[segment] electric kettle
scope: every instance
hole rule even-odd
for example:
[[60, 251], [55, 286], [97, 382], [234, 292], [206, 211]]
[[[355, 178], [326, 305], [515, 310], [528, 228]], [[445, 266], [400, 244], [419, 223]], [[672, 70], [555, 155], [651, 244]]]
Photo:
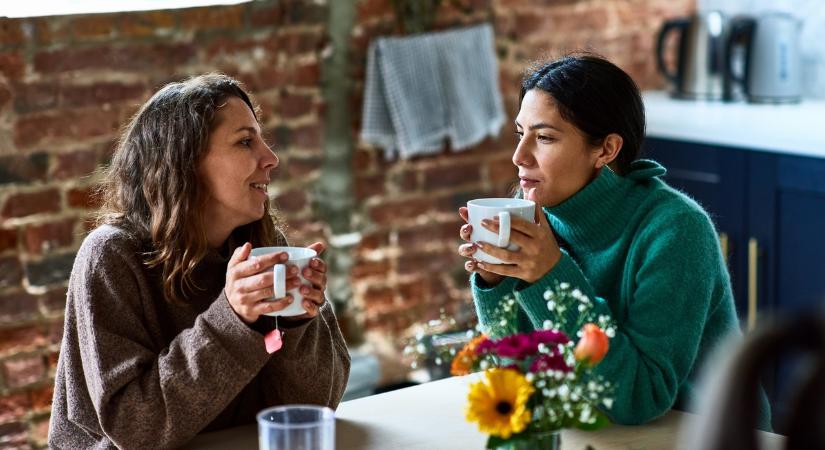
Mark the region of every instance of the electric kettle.
[[733, 69], [734, 62], [729, 58], [726, 64], [726, 70], [732, 83], [740, 83], [749, 102], [758, 103], [792, 103], [800, 101], [802, 92], [802, 66], [799, 39], [801, 28], [801, 22], [788, 13], [772, 12], [760, 16], [756, 19], [749, 17], [738, 17], [731, 22], [731, 29], [726, 47], [726, 53], [731, 56], [738, 45], [744, 47], [744, 74], [737, 74]]
[[[674, 89], [673, 96], [679, 98], [716, 100], [723, 99], [725, 95], [725, 72], [727, 57], [725, 53], [729, 28], [729, 20], [721, 11], [710, 10], [696, 13], [689, 17], [673, 19], [665, 22], [659, 32], [657, 39], [656, 58], [658, 70], [673, 84]], [[665, 41], [671, 32], [678, 32], [678, 49], [675, 72], [668, 70], [665, 60]]]

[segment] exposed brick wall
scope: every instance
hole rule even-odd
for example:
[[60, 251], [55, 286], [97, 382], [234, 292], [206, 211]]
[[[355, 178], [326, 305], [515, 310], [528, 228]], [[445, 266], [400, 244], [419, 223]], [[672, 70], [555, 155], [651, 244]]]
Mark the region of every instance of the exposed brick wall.
[[[369, 340], [386, 355], [384, 369], [388, 378], [404, 376], [403, 367], [392, 367], [400, 340], [387, 341], [388, 337], [401, 336], [410, 325], [438, 318], [440, 307], [459, 318], [474, 314], [462, 258], [457, 255], [458, 233], [461, 222], [456, 210], [470, 199], [485, 196], [508, 196], [515, 183], [517, 172], [510, 159], [515, 143], [512, 122], [515, 117], [520, 80], [524, 69], [534, 60], [557, 56], [573, 50], [588, 50], [602, 54], [630, 73], [642, 88], [658, 88], [662, 82], [655, 70], [653, 52], [655, 35], [664, 18], [685, 15], [695, 7], [694, 0], [589, 0], [543, 1], [521, 0], [464, 0], [462, 4], [472, 6], [475, 12], [465, 14], [446, 6], [437, 23], [438, 28], [493, 19], [502, 92], [508, 117], [499, 137], [485, 141], [473, 149], [393, 162], [384, 161], [383, 150], [360, 145], [356, 149], [354, 190], [358, 199], [364, 239], [357, 250], [353, 279], [356, 304], [364, 311], [363, 318]], [[357, 27], [353, 30], [352, 63], [357, 88], [353, 100], [353, 131], [360, 129], [360, 108], [367, 48], [372, 37], [398, 32], [389, 0], [363, 0], [358, 2]]]
[[[275, 177], [276, 200], [290, 225], [290, 238], [299, 245], [324, 234], [323, 225], [312, 215], [313, 183], [320, 174], [323, 101], [319, 84], [321, 55], [325, 45], [326, 6], [321, 1], [275, 1], [182, 10], [0, 20], [0, 447], [43, 447], [45, 440], [65, 302], [65, 288], [72, 261], [98, 202], [90, 195], [97, 180], [94, 170], [109, 159], [118, 128], [162, 83], [205, 71], [220, 70], [244, 80], [262, 106], [264, 123], [283, 163]], [[507, 195], [516, 173], [509, 160], [514, 141], [508, 124], [499, 136], [467, 151], [401, 161], [385, 161], [381, 150], [357, 145], [353, 159], [355, 202], [353, 223], [363, 234], [352, 275], [356, 306], [370, 342], [396, 362], [398, 339], [411, 324], [436, 317], [440, 306], [456, 314], [472, 314], [461, 258], [455, 254], [459, 222], [456, 209], [472, 197]], [[579, 1], [463, 0], [476, 10], [468, 15], [446, 6], [438, 20], [438, 28], [490, 20], [494, 22], [503, 96], [510, 119], [514, 118], [518, 81], [528, 60], [581, 48], [598, 51], [628, 70], [643, 87], [657, 87], [661, 80], [654, 74], [652, 51], [654, 33], [664, 17], [680, 15], [694, 7], [694, 0], [585, 0]], [[359, 0], [351, 50], [353, 137], [358, 134], [366, 48], [373, 37], [397, 32], [388, 0]]]
[[321, 235], [322, 225], [311, 215], [312, 183], [318, 177], [321, 159], [321, 117], [323, 105], [319, 83], [320, 54], [325, 45], [326, 6], [317, 2], [268, 1], [248, 4], [179, 10], [0, 20], [0, 448], [42, 447], [46, 440], [53, 380], [61, 336], [67, 280], [75, 253], [89, 226], [89, 216], [98, 205], [90, 194], [99, 177], [93, 172], [110, 157], [118, 129], [155, 90], [167, 82], [207, 71], [222, 71], [242, 79], [261, 105], [265, 128], [283, 163], [275, 177], [275, 198], [291, 226], [289, 236], [296, 243]]

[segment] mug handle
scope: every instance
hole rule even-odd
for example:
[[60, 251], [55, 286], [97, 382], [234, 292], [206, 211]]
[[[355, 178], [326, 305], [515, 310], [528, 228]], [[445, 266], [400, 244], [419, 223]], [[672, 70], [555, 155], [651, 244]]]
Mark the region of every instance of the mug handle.
[[511, 217], [509, 211], [503, 211], [498, 214], [499, 222], [498, 248], [499, 247], [505, 248], [509, 246], [510, 235], [511, 229]]
[[286, 265], [282, 264], [275, 264], [274, 267], [274, 296], [277, 300], [286, 296], [285, 282], [286, 278]]

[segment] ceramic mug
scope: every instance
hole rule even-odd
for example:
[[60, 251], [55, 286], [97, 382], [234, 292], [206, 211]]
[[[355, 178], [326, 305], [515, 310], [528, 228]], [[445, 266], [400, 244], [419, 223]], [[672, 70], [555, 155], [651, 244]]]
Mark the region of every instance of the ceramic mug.
[[[510, 243], [511, 222], [511, 215], [516, 215], [530, 222], [535, 222], [535, 203], [530, 200], [511, 198], [485, 198], [472, 200], [467, 203], [468, 213], [468, 223], [472, 226], [471, 241], [475, 243], [482, 241], [508, 250], [515, 251], [520, 248], [516, 245]], [[503, 261], [487, 254], [478, 248], [473, 255], [476, 260], [500, 265]], [[483, 219], [491, 219], [499, 217], [499, 234], [487, 230], [480, 224]]]
[[289, 293], [293, 298], [293, 302], [283, 310], [266, 313], [266, 315], [273, 316], [295, 316], [303, 314], [306, 312], [302, 304], [303, 296], [300, 292], [300, 286], [289, 290], [285, 290], [287, 263], [297, 267], [299, 271], [299, 278], [306, 283], [307, 281], [303, 276], [303, 269], [307, 267], [312, 259], [317, 256], [317, 252], [312, 249], [300, 247], [259, 247], [251, 250], [251, 256], [260, 256], [272, 253], [286, 252], [288, 256], [288, 260], [284, 263], [275, 264], [273, 268], [274, 282], [274, 296], [266, 300], [274, 300], [285, 296]]

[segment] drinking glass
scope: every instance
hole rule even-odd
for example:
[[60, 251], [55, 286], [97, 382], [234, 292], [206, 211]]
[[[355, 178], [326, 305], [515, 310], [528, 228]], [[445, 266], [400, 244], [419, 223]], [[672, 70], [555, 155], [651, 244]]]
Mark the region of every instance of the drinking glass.
[[260, 450], [334, 450], [335, 444], [335, 423], [334, 412], [327, 407], [312, 405], [286, 405], [266, 409], [258, 413], [257, 418]]

